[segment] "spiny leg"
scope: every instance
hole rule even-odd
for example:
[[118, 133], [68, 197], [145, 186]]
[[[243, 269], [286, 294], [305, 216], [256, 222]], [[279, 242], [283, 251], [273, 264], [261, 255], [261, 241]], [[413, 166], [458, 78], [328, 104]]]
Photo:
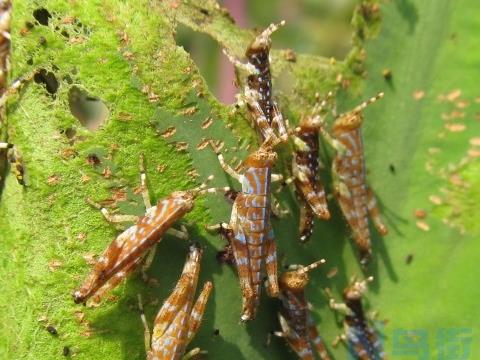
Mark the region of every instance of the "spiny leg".
[[144, 204], [146, 209], [148, 209], [152, 207], [150, 200], [149, 190], [148, 189], [146, 176], [145, 165], [145, 158], [143, 152], [140, 156], [139, 167], [140, 177], [140, 181], [142, 192], [141, 192]]
[[253, 114], [257, 126], [265, 142], [272, 146], [273, 146], [280, 142], [280, 140], [275, 133], [272, 126], [263, 111], [259, 103], [260, 96], [258, 91], [251, 89], [247, 89], [244, 96], [245, 100], [248, 105], [249, 109]]
[[[282, 208], [279, 202], [275, 197], [271, 196], [271, 210], [272, 212], [276, 217], [281, 218], [289, 214], [291, 212], [287, 209], [282, 209]], [[279, 182], [283, 180], [283, 175], [279, 174], [271, 174], [271, 183], [275, 182]]]
[[322, 339], [319, 334], [317, 329], [311, 318], [310, 317], [308, 324], [308, 335], [310, 339], [310, 340], [314, 345], [319, 355], [322, 360], [330, 360], [327, 350]]
[[342, 333], [342, 334], [336, 336], [332, 343], [332, 345], [335, 349], [337, 347], [340, 341], [344, 342], [346, 345], [348, 342], [346, 335]]
[[282, 207], [277, 199], [273, 196], [271, 196], [270, 206], [272, 214], [278, 218], [282, 218], [289, 214], [291, 212], [287, 209], [282, 208]]
[[279, 289], [277, 271], [277, 266], [276, 245], [272, 229], [270, 229], [266, 237], [265, 244], [265, 265], [267, 276], [268, 283], [267, 290], [269, 296], [274, 297], [278, 297], [279, 293]]
[[104, 207], [100, 204], [87, 197], [86, 202], [93, 207], [101, 211], [102, 214], [107, 221], [113, 224], [123, 223], [128, 222], [137, 222], [139, 219], [139, 217], [135, 215], [113, 214], [110, 213], [109, 210]]
[[347, 315], [353, 315], [352, 310], [344, 303], [338, 303], [332, 298], [330, 298], [329, 301], [329, 307], [333, 310], [341, 312]]
[[245, 321], [253, 319], [255, 315], [255, 293], [253, 288], [252, 279], [250, 259], [247, 243], [246, 236], [238, 224], [234, 230], [234, 236], [231, 241], [232, 248], [239, 278], [240, 285], [242, 293], [242, 309], [241, 321]]
[[223, 156], [219, 151], [219, 150], [212, 141], [210, 141], [210, 145], [211, 145], [214, 151], [223, 170], [233, 178], [240, 182], [241, 175], [228, 165], [225, 161]]
[[144, 339], [145, 347], [147, 354], [151, 351], [151, 332], [148, 325], [144, 312], [141, 295], [137, 294], [138, 298], [140, 314], [141, 318], [144, 328]]
[[167, 299], [162, 306], [157, 315], [155, 319], [155, 326], [156, 336], [161, 336], [172, 322], [176, 315], [180, 310], [188, 299], [190, 294], [194, 290], [192, 286], [192, 281], [191, 276], [183, 273], [171, 295]]
[[83, 303], [96, 293], [96, 291], [104, 285], [109, 279], [111, 272], [121, 257], [125, 244], [128, 240], [128, 231], [118, 236], [107, 248], [99, 258], [88, 276], [79, 289], [75, 291], [73, 295], [75, 303]]
[[8, 100], [9, 97], [15, 94], [20, 90], [21, 86], [29, 81], [33, 78], [34, 74], [33, 71], [32, 73], [26, 76], [20, 77], [17, 79], [13, 81], [12, 85], [8, 88], [6, 90], [2, 95], [0, 98], [0, 107], [4, 107], [4, 106]]
[[195, 359], [197, 355], [206, 354], [207, 354], [207, 351], [202, 350], [198, 347], [191, 350], [182, 357], [182, 360], [186, 360]]
[[239, 60], [234, 56], [227, 51], [229, 50], [223, 49], [224, 54], [235, 67], [237, 67], [246, 72], [250, 75], [258, 75], [259, 73], [258, 69], [252, 64], [248, 62], [249, 63], [244, 63]]
[[338, 152], [339, 156], [344, 156], [344, 155], [347, 151], [348, 150], [346, 146], [332, 136], [324, 127], [324, 125], [322, 125], [319, 130], [322, 136], [328, 144]]
[[200, 326], [209, 296], [213, 288], [213, 284], [208, 280], [204, 285], [204, 286], [193, 307], [190, 315], [188, 327], [187, 342], [189, 344], [197, 332]]
[[279, 136], [281, 142], [285, 142], [288, 138], [288, 133], [285, 122], [283, 116], [279, 110], [277, 104], [275, 103], [273, 107], [273, 114], [272, 125], [276, 127], [278, 132]]
[[132, 261], [128, 264], [121, 270], [113, 274], [106, 283], [105, 283], [95, 291], [90, 303], [94, 304], [99, 304], [104, 295], [112, 290], [119, 284], [124, 280], [136, 269], [138, 265], [141, 261], [141, 258]]
[[[147, 282], [149, 278], [147, 272], [151, 265], [154, 259], [157, 250], [158, 242], [156, 242], [148, 251], [145, 257], [145, 260], [142, 266], [141, 270], [143, 281]], [[168, 234], [182, 240], [189, 240], [189, 235], [187, 230], [184, 225], [180, 225], [181, 230], [177, 230], [173, 228], [166, 229], [166, 234]]]
[[299, 226], [300, 240], [302, 242], [308, 241], [313, 232], [314, 216], [313, 212], [308, 204], [301, 196], [297, 196], [299, 202], [300, 214]]
[[367, 186], [367, 206], [369, 214], [378, 232], [382, 235], [386, 235], [388, 232], [388, 230], [382, 219], [381, 219], [376, 198], [373, 192], [369, 186]]
[[288, 338], [292, 336], [293, 336], [293, 332], [289, 325], [287, 321], [281, 313], [278, 313], [278, 318], [282, 331], [276, 331], [272, 332], [275, 336], [284, 338]]

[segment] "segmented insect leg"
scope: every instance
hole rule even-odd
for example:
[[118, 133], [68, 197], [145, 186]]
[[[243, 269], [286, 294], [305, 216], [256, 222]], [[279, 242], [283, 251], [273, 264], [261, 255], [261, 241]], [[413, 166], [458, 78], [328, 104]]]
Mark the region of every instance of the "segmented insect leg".
[[273, 126], [277, 129], [279, 136], [280, 141], [283, 142], [287, 141], [288, 137], [288, 133], [283, 116], [279, 110], [277, 104], [275, 103], [273, 107], [273, 113], [272, 126]]
[[251, 75], [258, 75], [259, 73], [258, 69], [252, 64], [250, 63], [244, 63], [240, 61], [234, 56], [227, 51], [229, 50], [223, 49], [224, 54], [234, 66], [239, 68]]
[[282, 207], [279, 202], [275, 197], [271, 196], [270, 201], [271, 211], [273, 215], [279, 218], [283, 218], [284, 217], [290, 213], [291, 212], [287, 209], [282, 208]]
[[299, 227], [300, 239], [301, 242], [305, 242], [309, 239], [313, 232], [314, 214], [307, 202], [300, 196], [296, 196], [299, 203], [300, 215]]
[[196, 245], [191, 245], [189, 249], [189, 254], [186, 261], [180, 278], [171, 294], [162, 306], [155, 319], [155, 336], [161, 336], [180, 310], [193, 296], [192, 294], [195, 292], [200, 268], [200, 261], [202, 253], [201, 249]]
[[192, 274], [182, 274], [182, 275], [173, 291], [164, 303], [156, 316], [154, 324], [155, 336], [159, 337], [164, 334], [169, 325], [170, 325], [177, 314], [184, 305], [190, 295], [191, 292], [195, 290], [192, 285]]
[[279, 289], [277, 271], [277, 266], [276, 245], [272, 229], [270, 229], [267, 235], [265, 243], [265, 265], [267, 276], [268, 283], [267, 290], [269, 296], [274, 297], [278, 297], [279, 293]]
[[325, 126], [320, 126], [319, 130], [324, 140], [333, 148], [337, 151], [339, 156], [344, 156], [348, 149], [339, 141], [330, 135], [330, 133], [323, 127]]
[[322, 360], [330, 360], [327, 350], [323, 341], [320, 336], [316, 327], [311, 318], [309, 318], [308, 325], [308, 335], [310, 339], [310, 340], [314, 345], [319, 355]]
[[273, 128], [266, 117], [258, 101], [260, 97], [259, 93], [255, 90], [251, 89], [245, 90], [245, 100], [253, 114], [258, 128], [265, 142], [266, 142], [271, 146], [275, 145], [280, 141], [273, 129]]
[[237, 269], [242, 295], [242, 310], [241, 321], [245, 321], [255, 318], [256, 296], [253, 286], [251, 269], [250, 267], [249, 254], [245, 235], [241, 231], [237, 231], [231, 242], [233, 252]]
[[386, 354], [383, 349], [382, 343], [378, 335], [373, 328], [372, 328], [368, 326], [365, 330], [367, 334], [370, 344], [372, 344], [372, 351], [374, 351], [378, 355], [380, 359], [385, 360], [386, 358]]
[[211, 145], [214, 151], [223, 170], [233, 178], [240, 182], [241, 176], [241, 175], [228, 165], [225, 161], [223, 156], [219, 151], [219, 150], [212, 141], [210, 141], [210, 145]]
[[145, 163], [144, 154], [141, 154], [140, 157], [139, 166], [140, 178], [140, 182], [142, 190], [141, 194], [142, 194], [143, 201], [146, 209], [148, 209], [152, 207], [150, 200], [149, 190], [148, 190], [146, 174], [145, 167]]
[[142, 260], [144, 258], [140, 258], [132, 261], [128, 264], [120, 271], [116, 272], [104, 285], [97, 290], [92, 298], [92, 303], [100, 303], [100, 302], [104, 295], [114, 289], [119, 284], [124, 280], [135, 270]]
[[344, 303], [338, 303], [332, 298], [330, 298], [329, 301], [329, 307], [333, 310], [341, 312], [347, 315], [353, 315], [352, 310]]
[[336, 336], [332, 342], [332, 346], [335, 348], [337, 347], [340, 341], [344, 342], [346, 345], [348, 342], [346, 335], [342, 333], [342, 334]]
[[144, 340], [145, 348], [147, 353], [147, 357], [148, 359], [151, 351], [151, 333], [146, 319], [142, 302], [142, 299], [140, 294], [137, 295], [138, 298], [140, 314], [141, 318], [144, 328]]
[[[92, 295], [90, 294], [95, 294], [100, 288], [104, 287], [102, 293], [111, 288], [112, 284], [117, 283], [124, 279], [128, 274], [141, 259], [134, 260], [119, 272], [114, 274], [116, 278], [108, 286], [104, 279], [108, 278], [106, 273], [114, 267], [122, 253], [123, 248], [128, 240], [129, 234], [124, 233], [113, 241], [97, 261], [93, 270], [85, 281], [80, 289], [73, 293], [75, 303], [82, 303]], [[101, 297], [97, 296], [94, 302], [98, 302]]]
[[301, 191], [303, 195], [310, 207], [312, 209], [316, 216], [322, 219], [330, 219], [330, 214], [327, 205], [325, 192], [322, 186], [319, 186], [319, 190], [315, 192], [315, 190], [310, 182], [302, 182], [300, 185]]
[[378, 232], [382, 235], [386, 235], [388, 232], [388, 230], [386, 226], [381, 219], [376, 198], [373, 192], [369, 186], [367, 186], [367, 206], [369, 213], [370, 216]]
[[191, 313], [188, 326], [187, 343], [191, 341], [197, 332], [200, 326], [203, 315], [205, 311], [206, 306], [208, 299], [214, 285], [209, 281], [207, 281], [204, 286], [193, 307]]
[[272, 333], [276, 336], [284, 338], [290, 346], [295, 352], [302, 360], [314, 360], [313, 352], [307, 339], [300, 337], [289, 325], [286, 319], [279, 313], [278, 316], [281, 327], [283, 331], [276, 331]]
[[182, 357], [181, 360], [187, 360], [194, 359], [198, 356], [197, 355], [203, 354], [207, 354], [207, 351], [202, 350], [198, 347], [191, 350]]
[[[287, 209], [282, 209], [282, 208], [278, 200], [272, 195], [270, 199], [271, 207], [272, 214], [279, 218], [281, 218], [289, 214], [291, 212]], [[270, 181], [271, 183], [275, 182], [279, 182], [283, 180], [283, 175], [279, 174], [271, 174], [271, 178]]]
[[100, 204], [87, 197], [86, 202], [93, 207], [101, 211], [102, 214], [107, 221], [113, 224], [129, 222], [137, 222], [139, 218], [138, 216], [134, 215], [115, 214], [111, 214], [109, 210], [104, 207]]

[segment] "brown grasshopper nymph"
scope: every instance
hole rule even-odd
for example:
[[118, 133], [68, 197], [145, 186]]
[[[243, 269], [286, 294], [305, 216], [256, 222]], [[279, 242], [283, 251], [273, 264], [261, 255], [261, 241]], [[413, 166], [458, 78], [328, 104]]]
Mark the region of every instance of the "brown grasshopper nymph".
[[193, 358], [196, 354], [205, 353], [198, 348], [193, 349], [186, 354], [186, 348], [198, 331], [203, 317], [208, 299], [213, 287], [210, 281], [205, 282], [202, 291], [194, 303], [194, 298], [198, 281], [202, 251], [197, 245], [191, 245], [189, 249], [189, 253], [180, 278], [175, 288], [169, 297], [164, 303], [155, 318], [153, 332], [150, 332], [143, 309], [141, 300], [139, 296], [139, 305], [142, 313], [141, 316], [145, 329], [144, 334], [145, 344], [147, 351], [147, 360], [185, 360]]
[[[272, 81], [270, 69], [270, 61], [269, 57], [271, 45], [271, 36], [279, 27], [285, 25], [285, 20], [278, 24], [272, 24], [256, 37], [248, 47], [245, 54], [248, 62], [246, 64], [241, 62], [231, 55], [225, 49], [224, 53], [235, 66], [246, 71], [248, 75], [247, 82], [243, 94], [239, 95], [239, 105], [245, 103], [255, 119], [256, 125], [261, 137], [262, 142], [269, 138], [272, 139], [277, 137], [282, 142], [286, 141], [288, 136], [286, 129], [285, 122], [272, 93]], [[278, 131], [278, 136], [274, 131]]]
[[282, 273], [279, 278], [280, 292], [279, 297], [282, 303], [281, 311], [278, 316], [282, 331], [277, 331], [272, 334], [286, 339], [290, 346], [302, 360], [314, 360], [313, 348], [314, 347], [322, 360], [330, 360], [328, 353], [314, 323], [310, 313], [309, 304], [305, 297], [305, 289], [308, 284], [309, 280], [308, 272], [326, 262], [323, 259], [307, 266], [295, 265], [290, 266], [288, 270]]
[[370, 216], [378, 232], [382, 235], [386, 235], [388, 231], [381, 218], [375, 196], [366, 180], [365, 158], [361, 130], [363, 119], [362, 111], [370, 104], [383, 97], [383, 92], [364, 102], [351, 111], [338, 116], [333, 124], [333, 137], [321, 126], [321, 132], [324, 137], [337, 151], [332, 167], [334, 186], [334, 194], [347, 221], [352, 231], [354, 240], [359, 251], [361, 264], [365, 267], [371, 256], [371, 243], [368, 217]]
[[225, 162], [221, 153], [214, 147], [221, 165], [224, 170], [241, 184], [242, 190], [235, 195], [229, 224], [224, 223], [209, 227], [209, 229], [220, 231], [226, 236], [234, 256], [234, 260], [238, 273], [242, 292], [243, 306], [241, 320], [246, 321], [254, 318], [259, 304], [262, 278], [262, 267], [265, 267], [268, 279], [267, 288], [269, 295], [274, 297], [278, 296], [278, 291], [276, 246], [270, 222], [270, 182], [282, 180], [282, 176], [271, 173], [272, 167], [277, 157], [276, 153], [266, 141], [258, 150], [248, 156], [243, 165], [243, 172], [238, 173]]
[[367, 290], [368, 282], [373, 281], [373, 277], [370, 277], [360, 282], [353, 277], [350, 283], [343, 291], [343, 297], [344, 303], [336, 303], [327, 290], [329, 298], [329, 305], [331, 309], [344, 313], [345, 317], [343, 322], [344, 328], [344, 333], [338, 336], [334, 342], [334, 347], [341, 340], [346, 343], [360, 360], [385, 360], [386, 356], [379, 338], [374, 328], [368, 324], [368, 320], [363, 308], [362, 302], [362, 298]]
[[292, 168], [293, 180], [288, 179], [286, 182], [294, 181], [300, 208], [300, 220], [299, 229], [301, 242], [307, 241], [313, 232], [313, 224], [315, 216], [320, 219], [327, 220], [330, 218], [326, 197], [326, 193], [320, 178], [319, 143], [319, 139], [320, 129], [323, 123], [324, 111], [327, 101], [323, 100], [321, 103], [317, 103], [310, 115], [302, 117], [299, 124], [292, 132], [291, 138], [295, 147], [295, 151], [292, 161]]
[[90, 200], [91, 204], [100, 209], [105, 217], [110, 222], [116, 222], [137, 221], [135, 225], [128, 228], [114, 239], [95, 264], [93, 269], [81, 287], [73, 293], [75, 303], [85, 303], [89, 298], [93, 297], [94, 302], [99, 302], [104, 293], [114, 288], [132, 272], [133, 272], [144, 259], [147, 253], [150, 252], [145, 261], [147, 267], [153, 259], [156, 245], [165, 233], [170, 233], [182, 239], [188, 239], [187, 231], [179, 231], [171, 228], [174, 223], [181, 219], [184, 215], [192, 210], [196, 197], [207, 192], [212, 192], [216, 189], [207, 189], [206, 183], [192, 190], [176, 191], [165, 198], [160, 200], [156, 206], [151, 206], [144, 172], [142, 159], [141, 166], [142, 195], [147, 209], [145, 215], [140, 220], [136, 216], [122, 215], [112, 215], [104, 208]]

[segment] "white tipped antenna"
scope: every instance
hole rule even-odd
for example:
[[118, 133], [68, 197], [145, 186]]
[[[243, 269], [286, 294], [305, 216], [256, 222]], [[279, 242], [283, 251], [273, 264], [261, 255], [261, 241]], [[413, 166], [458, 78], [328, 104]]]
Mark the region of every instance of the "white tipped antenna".
[[365, 101], [356, 107], [353, 111], [354, 112], [360, 112], [366, 108], [366, 107], [384, 97], [384, 92], [380, 92], [375, 96]]
[[308, 272], [312, 270], [325, 263], [326, 261], [325, 259], [321, 259], [321, 260], [315, 262], [296, 271], [300, 274], [303, 274]]

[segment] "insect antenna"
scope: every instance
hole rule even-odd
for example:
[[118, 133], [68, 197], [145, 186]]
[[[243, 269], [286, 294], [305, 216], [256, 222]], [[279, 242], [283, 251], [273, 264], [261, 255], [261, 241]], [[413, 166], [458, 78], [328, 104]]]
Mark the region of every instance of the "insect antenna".
[[285, 20], [281, 20], [278, 24], [270, 24], [266, 29], [262, 31], [262, 33], [256, 37], [255, 41], [253, 44], [254, 47], [269, 46], [270, 44], [270, 36], [281, 27], [285, 25]]
[[190, 190], [191, 193], [195, 196], [204, 193], [207, 188], [209, 182], [213, 180], [214, 176], [213, 175], [209, 175], [206, 180], [199, 186]]
[[303, 274], [315, 269], [319, 266], [325, 263], [326, 261], [325, 259], [321, 259], [321, 260], [315, 262], [307, 266], [301, 268], [296, 271], [300, 274]]
[[365, 101], [356, 107], [352, 112], [360, 112], [366, 108], [366, 107], [384, 97], [384, 93], [382, 91], [375, 96]]
[[230, 189], [232, 188], [228, 187], [207, 188], [208, 184], [214, 177], [213, 175], [210, 175], [200, 186], [191, 190], [195, 196], [202, 195], [208, 193], [215, 193], [219, 192], [223, 193], [227, 193], [232, 190]]
[[330, 101], [332, 100], [333, 96], [333, 92], [329, 91], [326, 96], [321, 102], [320, 99], [320, 94], [318, 93], [315, 94], [316, 100], [316, 102], [312, 110], [312, 115], [320, 115], [325, 109]]

